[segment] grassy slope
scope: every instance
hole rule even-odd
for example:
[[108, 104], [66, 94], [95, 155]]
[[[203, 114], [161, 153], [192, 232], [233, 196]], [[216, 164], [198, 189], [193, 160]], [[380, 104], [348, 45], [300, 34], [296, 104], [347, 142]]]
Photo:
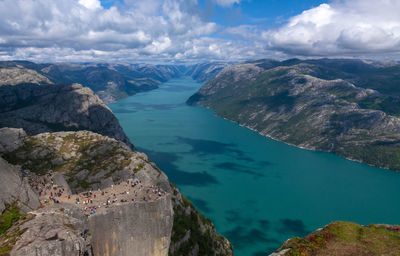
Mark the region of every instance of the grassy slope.
[[294, 238], [287, 241], [280, 249], [281, 250], [290, 248], [290, 251], [284, 255], [293, 256], [304, 256], [311, 255], [322, 256], [335, 255], [339, 256], [346, 255], [400, 255], [400, 226], [392, 226], [378, 225], [362, 226], [354, 223], [338, 221], [328, 225], [321, 230], [312, 233], [304, 238]]

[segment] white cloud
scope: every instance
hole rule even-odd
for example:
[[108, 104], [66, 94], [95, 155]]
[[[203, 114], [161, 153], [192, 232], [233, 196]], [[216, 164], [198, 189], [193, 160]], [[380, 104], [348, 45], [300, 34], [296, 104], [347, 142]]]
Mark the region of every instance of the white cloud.
[[[0, 59], [29, 59], [35, 61], [59, 61], [63, 59], [67, 61], [89, 61], [103, 58], [107, 61], [140, 58], [164, 59], [169, 57], [188, 56], [183, 53], [189, 50], [184, 43], [189, 41], [191, 46], [195, 47], [193, 41], [200, 37], [208, 37], [217, 31], [218, 27], [215, 23], [203, 21], [196, 12], [197, 0], [148, 0], [145, 5], [143, 0], [125, 0], [124, 4], [105, 9], [100, 4], [99, 0], [37, 0], [33, 1], [19, 0], [0, 0], [0, 52], [5, 52], [9, 54], [1, 54]], [[232, 55], [224, 56], [218, 55], [218, 51], [214, 51], [218, 58], [231, 58]], [[210, 39], [207, 43], [211, 45], [214, 40]], [[199, 53], [198, 58], [203, 57]]]
[[77, 2], [83, 6], [89, 9], [97, 9], [101, 8], [101, 4], [99, 0], [80, 0]]
[[[339, 0], [310, 9], [289, 19], [287, 23], [278, 29], [266, 31], [259, 26], [243, 24], [235, 27], [224, 27], [213, 22], [204, 21], [197, 0], [129, 0], [119, 1], [117, 5], [107, 8], [102, 7], [99, 0], [0, 0], [0, 60], [21, 59], [44, 62], [63, 61], [108, 61], [129, 62], [166, 60], [170, 59], [178, 61], [229, 60], [243, 60], [251, 58], [284, 58], [290, 56], [367, 56], [400, 56], [400, 0]], [[241, 2], [241, 0], [211, 0], [217, 4], [228, 7]]]
[[343, 1], [336, 1], [330, 4], [322, 4], [319, 6], [305, 11], [299, 15], [292, 17], [287, 24], [276, 30], [263, 32], [263, 36], [268, 42], [269, 47], [292, 55], [315, 56], [350, 55], [354, 56], [383, 55], [389, 53], [394, 53], [400, 56], [400, 1], [396, 0], [384, 0], [380, 1], [368, 0], [345, 0]]

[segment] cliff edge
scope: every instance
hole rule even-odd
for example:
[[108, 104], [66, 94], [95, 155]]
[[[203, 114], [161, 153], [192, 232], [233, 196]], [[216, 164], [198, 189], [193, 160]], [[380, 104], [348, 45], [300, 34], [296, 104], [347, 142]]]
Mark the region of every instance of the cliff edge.
[[[22, 129], [2, 128], [0, 132], [0, 138], [4, 137], [15, 138], [11, 140], [0, 140], [0, 155], [12, 166], [17, 166], [24, 177], [36, 200], [40, 200], [41, 209], [24, 211], [12, 202], [28, 202], [17, 198], [8, 199], [5, 213], [12, 205], [12, 210], [24, 215], [16, 220], [12, 226], [7, 228], [5, 235], [14, 234], [15, 240], [3, 240], [4, 247], [14, 255], [133, 255], [217, 255], [233, 255], [232, 247], [226, 239], [215, 234], [215, 227], [190, 204], [168, 180], [167, 176], [150, 161], [145, 154], [134, 151], [123, 142], [88, 131], [43, 133], [32, 136], [26, 135]], [[72, 238], [65, 239], [66, 234], [74, 234]], [[41, 252], [41, 254], [25, 254], [33, 251]], [[31, 208], [39, 206], [34, 204]]]

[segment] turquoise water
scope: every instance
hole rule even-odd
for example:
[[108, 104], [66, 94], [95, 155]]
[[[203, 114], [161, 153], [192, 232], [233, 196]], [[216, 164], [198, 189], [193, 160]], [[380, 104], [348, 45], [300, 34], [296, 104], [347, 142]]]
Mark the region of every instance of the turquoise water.
[[139, 94], [109, 105], [116, 115], [125, 131], [138, 150], [146, 152], [192, 202], [209, 218], [214, 222], [218, 233], [225, 235], [234, 245], [235, 255], [244, 256], [266, 255], [279, 247], [283, 241], [294, 236], [302, 236], [335, 220], [353, 221], [362, 224], [379, 223], [400, 224], [400, 173], [368, 166], [326, 153], [303, 150], [262, 136], [248, 129], [231, 122], [215, 116], [212, 111], [201, 107], [186, 106], [184, 101], [202, 86], [188, 78], [171, 81], [161, 85], [159, 89]]

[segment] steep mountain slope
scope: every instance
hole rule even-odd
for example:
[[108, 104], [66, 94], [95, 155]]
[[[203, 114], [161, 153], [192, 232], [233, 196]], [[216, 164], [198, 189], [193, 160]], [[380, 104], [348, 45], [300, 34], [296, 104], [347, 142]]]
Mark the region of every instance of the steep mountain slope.
[[340, 222], [334, 222], [312, 233], [304, 238], [297, 237], [286, 241], [278, 251], [269, 256], [296, 256], [303, 255], [328, 256], [333, 255], [337, 256], [354, 255], [400, 255], [400, 226], [382, 225], [375, 225], [363, 226], [353, 223], [338, 221]]
[[34, 134], [51, 131], [81, 130], [84, 129], [89, 130], [118, 139], [131, 146], [131, 143], [123, 131], [118, 121], [107, 106], [88, 88], [83, 87], [78, 84], [71, 84], [65, 85], [61, 84], [33, 83], [28, 83], [41, 76], [34, 71], [18, 68], [19, 76], [15, 75], [15, 68], [2, 68], [0, 72], [13, 74], [15, 81], [25, 81], [27, 82], [14, 85], [0, 85], [0, 127], [9, 127], [24, 128], [28, 134]]
[[193, 65], [188, 67], [186, 71], [186, 75], [190, 76], [195, 80], [200, 83], [205, 82], [212, 79], [216, 77], [219, 72], [229, 65], [229, 63], [223, 62], [208, 62], [204, 63], [201, 63]]
[[[352, 159], [365, 162], [376, 166], [400, 170], [400, 109], [399, 98], [395, 96], [390, 96], [375, 90], [358, 86], [350, 81], [363, 80], [354, 73], [347, 79], [344, 71], [335, 73], [336, 78], [332, 80], [323, 79], [318, 77], [326, 77], [330, 70], [325, 68], [327, 60], [317, 61], [307, 61], [291, 60], [284, 62], [262, 60], [254, 62], [240, 64], [224, 69], [217, 77], [206, 84], [194, 95], [188, 100], [188, 104], [195, 104], [209, 107], [215, 110], [216, 114], [239, 123], [257, 131], [264, 135], [301, 147], [331, 152]], [[381, 69], [375, 65], [359, 62], [369, 66], [370, 76], [378, 77]], [[388, 75], [382, 78], [381, 85], [388, 84], [392, 77]], [[341, 60], [334, 61], [330, 60], [328, 65], [338, 62], [337, 70], [343, 70], [340, 66]], [[370, 70], [379, 70], [375, 74]], [[400, 65], [393, 66], [400, 70]], [[393, 77], [398, 75], [394, 72]]]

